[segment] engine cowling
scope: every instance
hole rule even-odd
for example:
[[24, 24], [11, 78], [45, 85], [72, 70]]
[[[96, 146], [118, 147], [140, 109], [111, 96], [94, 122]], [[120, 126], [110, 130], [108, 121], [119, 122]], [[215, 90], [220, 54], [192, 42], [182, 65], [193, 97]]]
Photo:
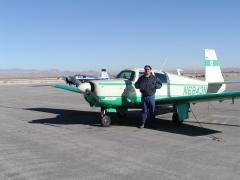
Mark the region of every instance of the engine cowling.
[[87, 82], [80, 84], [78, 87], [78, 88], [80, 91], [80, 92], [84, 94], [85, 93], [88, 91], [89, 91], [93, 90], [91, 88], [91, 84], [88, 82]]

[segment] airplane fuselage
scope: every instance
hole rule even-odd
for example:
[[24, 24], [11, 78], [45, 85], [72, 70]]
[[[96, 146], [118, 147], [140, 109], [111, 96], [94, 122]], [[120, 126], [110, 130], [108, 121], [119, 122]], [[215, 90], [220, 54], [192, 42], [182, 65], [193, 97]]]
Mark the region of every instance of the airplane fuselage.
[[[130, 69], [120, 72], [117, 79], [92, 81], [91, 82], [94, 88], [94, 92], [95, 92], [100, 101], [96, 102], [89, 96], [85, 95], [85, 99], [88, 101], [91, 106], [102, 107], [113, 107], [111, 108], [124, 107], [128, 108], [135, 107], [139, 107], [141, 104], [141, 93], [138, 88], [137, 90], [134, 85], [138, 78], [145, 73], [143, 69], [136, 68], [134, 69]], [[152, 73], [161, 80], [162, 85], [161, 89], [156, 89], [155, 99], [161, 99], [171, 97], [182, 96], [195, 95], [206, 94], [208, 87], [208, 83], [204, 81], [191, 78], [163, 72], [155, 71], [153, 69]]]

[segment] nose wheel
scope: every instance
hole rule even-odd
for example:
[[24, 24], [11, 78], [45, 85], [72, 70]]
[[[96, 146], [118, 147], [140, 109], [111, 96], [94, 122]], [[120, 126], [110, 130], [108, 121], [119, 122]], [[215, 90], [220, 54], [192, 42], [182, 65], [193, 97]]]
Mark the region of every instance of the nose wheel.
[[106, 115], [102, 117], [101, 122], [102, 126], [105, 127], [109, 127], [111, 123], [111, 118], [108, 116]]
[[109, 127], [111, 123], [111, 119], [110, 116], [106, 115], [106, 109], [101, 109], [101, 125], [104, 127]]

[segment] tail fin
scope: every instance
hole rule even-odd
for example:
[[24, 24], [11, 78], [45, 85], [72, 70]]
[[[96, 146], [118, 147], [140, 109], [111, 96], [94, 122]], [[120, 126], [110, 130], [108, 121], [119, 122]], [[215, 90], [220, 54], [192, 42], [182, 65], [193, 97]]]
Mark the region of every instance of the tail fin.
[[101, 74], [101, 79], [109, 79], [109, 76], [106, 70], [107, 69], [102, 69]]
[[216, 55], [216, 53], [214, 49], [205, 49], [205, 81], [208, 82], [208, 92], [211, 93], [219, 93], [225, 91], [226, 87], [226, 85], [222, 83], [224, 80], [220, 67], [218, 59]]

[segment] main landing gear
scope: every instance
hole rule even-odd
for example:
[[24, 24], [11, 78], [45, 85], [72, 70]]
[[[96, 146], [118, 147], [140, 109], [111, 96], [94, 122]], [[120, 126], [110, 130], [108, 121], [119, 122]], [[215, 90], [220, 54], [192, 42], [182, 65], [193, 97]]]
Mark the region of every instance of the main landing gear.
[[174, 112], [172, 116], [172, 122], [177, 125], [180, 125], [184, 122], [179, 119], [179, 116], [177, 112]]
[[177, 108], [174, 104], [173, 109], [172, 122], [177, 125], [181, 125], [183, 122], [183, 120], [180, 120], [179, 113], [177, 112]]
[[109, 127], [111, 123], [111, 119], [110, 116], [106, 115], [106, 109], [102, 108], [101, 109], [101, 125], [104, 127]]

